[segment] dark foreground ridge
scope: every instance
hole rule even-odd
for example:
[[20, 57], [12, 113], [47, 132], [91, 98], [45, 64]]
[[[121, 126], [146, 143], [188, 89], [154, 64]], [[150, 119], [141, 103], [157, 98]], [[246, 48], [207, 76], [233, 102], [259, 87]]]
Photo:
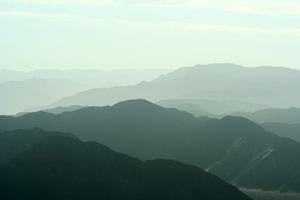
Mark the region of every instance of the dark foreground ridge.
[[[83, 142], [73, 137], [59, 136], [55, 134], [48, 134], [48, 136], [16, 156], [10, 161], [0, 168], [0, 189], [1, 187], [0, 199], [21, 200], [67, 200], [71, 199], [78, 200], [100, 199], [113, 200], [184, 200], [249, 200], [249, 198], [234, 187], [224, 182], [220, 179], [196, 167], [183, 164], [175, 161], [159, 160], [142, 161], [123, 154], [117, 153], [105, 146], [94, 142]], [[27, 142], [33, 138], [29, 130], [22, 136]], [[45, 131], [39, 130], [41, 135], [45, 135]], [[14, 135], [10, 140], [18, 140]], [[35, 130], [35, 137], [37, 134], [37, 130]], [[24, 136], [28, 134], [28, 138]]]

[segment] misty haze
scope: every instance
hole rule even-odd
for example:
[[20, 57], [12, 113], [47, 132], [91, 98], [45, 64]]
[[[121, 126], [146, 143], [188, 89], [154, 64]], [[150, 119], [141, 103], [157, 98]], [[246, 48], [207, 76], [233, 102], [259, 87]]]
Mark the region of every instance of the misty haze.
[[0, 190], [0, 199], [7, 200], [179, 200], [300, 200], [300, 63], [299, 59], [300, 45], [300, 0], [264, 0], [151, 0], [145, 1], [125, 0], [0, 0]]

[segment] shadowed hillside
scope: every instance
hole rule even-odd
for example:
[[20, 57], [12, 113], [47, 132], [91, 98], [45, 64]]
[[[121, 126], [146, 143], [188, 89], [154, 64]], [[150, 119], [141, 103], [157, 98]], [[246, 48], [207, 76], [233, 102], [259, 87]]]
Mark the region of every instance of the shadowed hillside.
[[261, 126], [241, 117], [226, 117], [220, 120], [204, 118], [197, 118], [188, 113], [172, 109], [167, 109], [143, 100], [132, 100], [119, 103], [113, 106], [83, 108], [73, 112], [68, 112], [56, 115], [48, 113], [40, 112], [25, 115], [19, 118], [0, 116], [0, 130], [10, 130], [18, 128], [24, 128], [29, 129], [37, 127], [49, 130], [53, 130], [73, 133], [77, 137], [86, 141], [95, 141], [105, 144], [117, 151], [144, 159], [166, 158], [183, 162], [201, 167], [219, 176], [228, 182], [239, 186], [269, 190], [294, 191], [300, 191], [299, 176], [300, 163], [298, 157], [300, 153], [300, 144], [290, 139], [282, 138], [264, 130]]
[[8, 162], [14, 157], [18, 154], [33, 146], [46, 138], [50, 136], [64, 136], [74, 138], [76, 137], [72, 135], [67, 133], [57, 132], [47, 132], [41, 129], [33, 129], [31, 130], [18, 130], [7, 132], [0, 132], [0, 166]]
[[[117, 153], [102, 145], [90, 142], [86, 143], [74, 138], [54, 135], [47, 137], [18, 155], [7, 164], [0, 168], [0, 186], [1, 190], [0, 199], [20, 200], [45, 199], [51, 200], [64, 199], [85, 200], [93, 199], [130, 200], [128, 199], [145, 200], [150, 200], [154, 199], [163, 200], [198, 200], [202, 199], [215, 200], [249, 200], [251, 199], [235, 188], [225, 183], [217, 177], [207, 173], [198, 168], [172, 161], [164, 160], [154, 160], [143, 162], [142, 161], [123, 154]], [[18, 140], [18, 138], [12, 136], [12, 140]], [[22, 134], [32, 134], [27, 131]], [[30, 135], [29, 138], [34, 139]]]
[[298, 157], [300, 154], [300, 143], [287, 138], [282, 138], [264, 130], [262, 127], [246, 119], [237, 117], [226, 117], [220, 120], [210, 120], [203, 123], [192, 137], [180, 160], [187, 163], [192, 163], [213, 173], [233, 184], [240, 187], [253, 188], [259, 188], [265, 190], [296, 191], [300, 191], [299, 173], [300, 165], [300, 161]]

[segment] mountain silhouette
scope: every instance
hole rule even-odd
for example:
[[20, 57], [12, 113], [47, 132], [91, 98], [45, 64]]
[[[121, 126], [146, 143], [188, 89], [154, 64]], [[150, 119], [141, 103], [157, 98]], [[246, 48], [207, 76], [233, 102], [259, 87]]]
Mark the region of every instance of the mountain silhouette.
[[55, 135], [59, 136], [71, 137], [76, 137], [68, 133], [56, 132], [47, 132], [41, 129], [32, 129], [30, 130], [17, 130], [6, 132], [0, 132], [0, 166], [8, 162], [18, 154], [30, 148], [39, 142], [50, 136], [55, 136]]
[[300, 123], [293, 124], [283, 123], [264, 123], [262, 125], [264, 129], [272, 132], [279, 136], [283, 137], [287, 137], [299, 142], [300, 142]]
[[[57, 130], [65, 132], [70, 132], [82, 139], [86, 141], [96, 141], [104, 144], [115, 150], [144, 159], [164, 158], [175, 159], [181, 150], [183, 145], [194, 128], [194, 124], [198, 124], [207, 118], [199, 119], [195, 118], [192, 114], [174, 109], [166, 109], [144, 100], [131, 100], [119, 103], [113, 106], [84, 108], [71, 112], [65, 112], [57, 115], [44, 112], [38, 112], [25, 115], [17, 118], [13, 117], [5, 116], [0, 117], [0, 130], [12, 130], [20, 128], [24, 128], [28, 129], [35, 128], [42, 128], [48, 130]], [[185, 138], [183, 134], [187, 134]]]
[[296, 184], [300, 173], [300, 162], [298, 158], [300, 154], [300, 144], [292, 140], [280, 137], [263, 129], [260, 125], [241, 117], [225, 117], [219, 120], [205, 117], [197, 118], [191, 114], [175, 109], [169, 109], [161, 107], [144, 100], [130, 100], [112, 106], [83, 108], [75, 111], [62, 113], [57, 115], [43, 112], [31, 113], [18, 118], [4, 116], [0, 117], [0, 131], [20, 129], [42, 128], [46, 130], [68, 132], [85, 141], [95, 141], [108, 146], [114, 150], [123, 153], [145, 160], [159, 158], [175, 160], [200, 167], [215, 174], [230, 183], [242, 187], [269, 190], [292, 191], [300, 191], [300, 184]]
[[300, 123], [300, 108], [290, 107], [292, 108], [284, 109], [272, 108], [264, 109], [254, 112], [247, 113], [247, 112], [238, 113], [234, 113], [231, 115], [240, 116], [241, 116], [249, 119], [258, 123], [289, 123], [291, 124], [296, 123]]
[[244, 102], [233, 100], [225, 100], [221, 101], [202, 99], [170, 99], [168, 100], [164, 100], [156, 102], [156, 104], [166, 107], [175, 108], [185, 111], [189, 112], [196, 116], [207, 116], [211, 117], [218, 118], [223, 115], [227, 115], [236, 112], [248, 112], [257, 111], [265, 108], [268, 106], [263, 105]]
[[60, 106], [80, 105], [87, 106], [98, 106], [111, 105], [121, 101], [140, 98], [155, 102], [167, 99], [208, 99], [221, 101], [226, 100], [232, 100], [266, 105], [269, 107], [275, 107], [300, 106], [298, 99], [300, 94], [296, 92], [300, 86], [300, 71], [281, 67], [260, 67], [248, 68], [232, 64], [211, 64], [207, 65], [198, 65], [191, 67], [181, 68], [158, 78], [150, 82], [143, 82], [138, 85], [109, 88], [101, 88], [84, 91], [73, 96], [66, 97], [48, 106], [40, 109], [52, 108]]
[[35, 70], [26, 72], [0, 69], [0, 84], [5, 82], [14, 81], [24, 81], [30, 79], [54, 79], [67, 80], [75, 82], [84, 85], [88, 86], [90, 88], [103, 87], [103, 88], [119, 86], [124, 85], [130, 85], [138, 83], [142, 81], [149, 81], [163, 74], [171, 71], [167, 69], [124, 69], [108, 70], [86, 69], [69, 69], [64, 70], [60, 69], [59, 70], [55, 69]]
[[287, 137], [297, 141], [300, 142], [300, 108], [290, 107], [292, 108], [283, 109], [279, 109], [273, 108], [265, 109], [254, 112], [245, 112], [233, 113], [232, 115], [244, 117], [261, 124], [264, 128], [264, 129], [272, 132], [282, 137]]
[[[65, 112], [69, 112], [77, 110], [83, 108], [84, 108], [88, 106], [80, 106], [72, 105], [74, 106], [60, 107], [50, 109], [42, 110], [40, 111], [54, 114], [59, 114]], [[20, 112], [15, 115], [15, 117], [20, 117], [29, 113], [31, 112]]]
[[54, 79], [29, 79], [22, 81], [11, 81], [4, 83], [0, 84], [0, 95], [1, 101], [0, 110], [0, 114], [4, 115], [12, 115], [22, 111], [24, 111], [33, 107], [42, 106], [49, 104], [61, 98], [69, 95], [73, 95], [82, 90], [87, 89], [87, 87], [81, 85], [71, 81], [62, 80]]
[[232, 184], [242, 187], [255, 189], [289, 191], [300, 191], [300, 179], [299, 175], [300, 161], [298, 157], [300, 153], [300, 143], [287, 138], [282, 138], [270, 132], [265, 131], [262, 127], [246, 119], [238, 117], [226, 117], [220, 120], [211, 119], [205, 122], [201, 125], [195, 134], [191, 139], [179, 160], [186, 163], [191, 163], [217, 175]]
[[[175, 161], [163, 160], [152, 160], [144, 162], [138, 159], [122, 154], [114, 152], [104, 145], [92, 142], [82, 142], [76, 138], [54, 135], [45, 138], [23, 152], [18, 154], [8, 163], [0, 167], [0, 187], [1, 189], [0, 198], [13, 200], [22, 199], [26, 200], [41, 199], [72, 199], [76, 200], [87, 199], [108, 199], [115, 200], [124, 199], [151, 200], [149, 199], [168, 200], [195, 200], [199, 199], [218, 200], [251, 200], [237, 189], [218, 178], [196, 167], [183, 164]], [[20, 140], [13, 135], [13, 140]], [[26, 131], [25, 135], [31, 133]], [[28, 137], [34, 140], [34, 137]]]

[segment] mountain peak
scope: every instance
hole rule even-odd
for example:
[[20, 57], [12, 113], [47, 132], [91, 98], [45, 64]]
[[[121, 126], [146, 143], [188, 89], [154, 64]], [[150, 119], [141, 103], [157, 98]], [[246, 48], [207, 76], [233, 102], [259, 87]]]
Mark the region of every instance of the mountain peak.
[[244, 129], [251, 130], [256, 129], [257, 131], [261, 131], [264, 129], [261, 126], [252, 121], [248, 119], [243, 117], [231, 116], [224, 116], [220, 121], [227, 124], [228, 125], [233, 125], [231, 126], [236, 127]]
[[245, 118], [241, 117], [229, 116], [227, 116], [219, 120], [217, 119], [213, 119], [209, 120], [203, 124], [207, 130], [210, 130], [219, 134], [223, 134], [223, 131], [226, 130], [230, 131], [230, 134], [241, 137], [242, 136], [250, 136], [252, 137], [265, 134], [266, 132], [261, 126]]
[[213, 63], [211, 64], [207, 64], [203, 65], [199, 64], [194, 66], [195, 67], [203, 67], [218, 68], [234, 69], [247, 68], [245, 67], [237, 64], [229, 63]]
[[126, 107], [130, 108], [133, 107], [137, 108], [148, 107], [154, 108], [155, 107], [161, 107], [151, 102], [144, 99], [131, 99], [133, 100], [129, 100], [123, 101], [113, 105], [113, 107], [118, 107], [118, 108], [122, 107]]

